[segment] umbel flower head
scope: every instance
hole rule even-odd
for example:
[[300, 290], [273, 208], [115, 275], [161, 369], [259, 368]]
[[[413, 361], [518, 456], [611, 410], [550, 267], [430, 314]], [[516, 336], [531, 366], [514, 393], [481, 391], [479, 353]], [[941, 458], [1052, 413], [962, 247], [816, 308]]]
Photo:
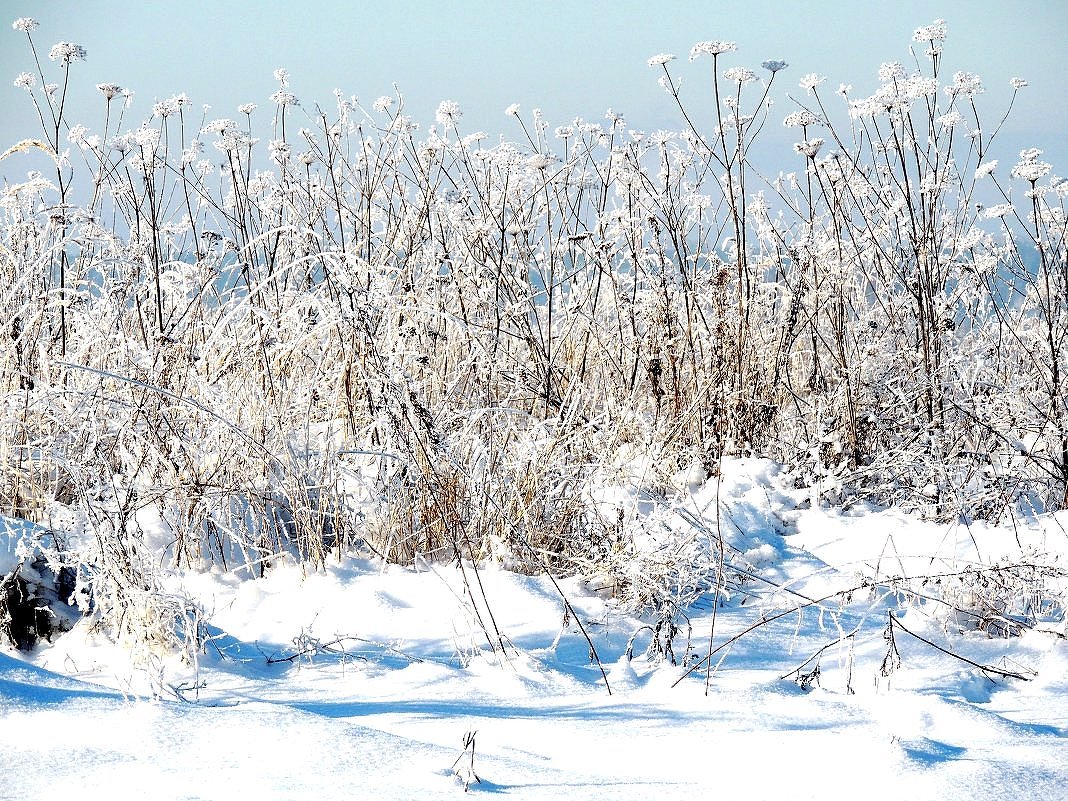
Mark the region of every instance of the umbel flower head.
[[39, 27], [39, 22], [33, 18], [27, 17], [21, 17], [12, 22], [12, 29], [18, 31], [29, 33]]
[[815, 114], [807, 109], [802, 109], [789, 113], [784, 119], [782, 124], [786, 127], [806, 127], [814, 125], [821, 124], [821, 119]]
[[280, 106], [295, 105], [299, 105], [299, 99], [292, 93], [281, 89], [271, 95], [270, 98], [274, 103]]
[[826, 80], [826, 76], [820, 76], [815, 73], [810, 73], [803, 76], [799, 82], [799, 87], [811, 93], [814, 89]]
[[814, 138], [800, 142], [794, 144], [794, 151], [810, 159], [814, 158], [824, 143], [824, 138]]
[[946, 40], [947, 34], [947, 22], [943, 19], [937, 19], [930, 25], [920, 27], [916, 29], [913, 36], [913, 40], [917, 42], [934, 42]]
[[725, 71], [724, 76], [725, 79], [738, 82], [740, 84], [746, 84], [756, 80], [757, 76], [752, 70], [740, 67], [734, 67]]
[[762, 62], [761, 66], [765, 69], [773, 73], [773, 74], [789, 66], [788, 63], [782, 60], [769, 60]]
[[734, 51], [738, 48], [735, 42], [714, 40], [697, 43], [692, 47], [689, 56], [690, 61], [696, 60], [700, 55], [705, 54], [715, 56], [725, 53]]
[[458, 103], [450, 100], [445, 100], [440, 102], [436, 112], [436, 118], [439, 123], [444, 126], [455, 126], [457, 122], [462, 115], [462, 112]]
[[651, 67], [662, 66], [675, 59], [676, 55], [662, 53], [649, 58], [647, 63]]
[[74, 61], [84, 61], [87, 55], [86, 50], [80, 45], [70, 42], [59, 42], [52, 47], [49, 53], [49, 58], [54, 61], [58, 61], [64, 64], [69, 64]]
[[122, 90], [120, 85], [113, 83], [101, 83], [96, 85], [97, 90], [103, 94], [106, 100], [110, 101], [119, 94]]
[[1050, 172], [1052, 164], [1037, 160], [1043, 152], [1035, 148], [1030, 148], [1020, 152], [1020, 162], [1012, 168], [1011, 173], [1013, 177], [1028, 181], [1033, 184]]

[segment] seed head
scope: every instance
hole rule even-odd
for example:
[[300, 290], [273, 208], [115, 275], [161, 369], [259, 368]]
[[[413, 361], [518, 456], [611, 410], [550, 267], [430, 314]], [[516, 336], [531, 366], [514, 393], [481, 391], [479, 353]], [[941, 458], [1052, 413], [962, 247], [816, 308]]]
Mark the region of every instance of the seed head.
[[920, 27], [916, 29], [913, 36], [913, 40], [917, 42], [928, 42], [932, 43], [941, 41], [945, 39], [947, 35], [947, 25], [945, 19], [937, 19], [930, 25]]
[[703, 54], [717, 56], [724, 53], [736, 51], [737, 47], [736, 42], [714, 40], [697, 43], [692, 47], [689, 56], [689, 60], [693, 61]]
[[97, 90], [101, 92], [108, 101], [112, 100], [115, 97], [122, 91], [120, 85], [113, 83], [101, 83], [96, 85]]
[[436, 112], [436, 118], [439, 124], [443, 126], [455, 126], [462, 114], [459, 104], [454, 101], [446, 100], [440, 103]]
[[809, 73], [801, 78], [799, 82], [799, 87], [811, 93], [815, 88], [826, 80], [826, 76], [819, 76], [815, 73]]
[[739, 84], [743, 85], [756, 80], [757, 76], [752, 70], [740, 67], [734, 67], [725, 71], [724, 76], [725, 79], [738, 82]]
[[69, 42], [59, 42], [52, 47], [49, 53], [49, 58], [54, 61], [59, 61], [64, 64], [69, 64], [73, 61], [84, 61], [87, 55], [86, 50], [80, 45]]

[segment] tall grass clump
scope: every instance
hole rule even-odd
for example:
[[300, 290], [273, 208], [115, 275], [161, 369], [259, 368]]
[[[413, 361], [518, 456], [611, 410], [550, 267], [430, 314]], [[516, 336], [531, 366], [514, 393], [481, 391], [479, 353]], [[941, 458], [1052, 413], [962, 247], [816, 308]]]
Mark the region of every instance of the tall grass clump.
[[[44, 164], [23, 182], [4, 186], [0, 208], [0, 511], [89, 537], [77, 558], [98, 568], [97, 605], [115, 621], [145, 593], [164, 599], [145, 560], [261, 572], [284, 553], [313, 564], [356, 547], [405, 564], [419, 557], [498, 562], [527, 571], [617, 570], [633, 542], [634, 513], [605, 503], [599, 489], [620, 484], [666, 499], [677, 473], [715, 477], [725, 456], [775, 458], [820, 502], [893, 504], [936, 519], [989, 518], [1068, 505], [1065, 194], [1035, 148], [1000, 166], [994, 156], [1001, 125], [981, 122], [978, 75], [943, 75], [943, 22], [917, 30], [916, 65], [882, 64], [873, 96], [827, 90], [822, 76], [804, 75], [783, 120], [772, 109], [786, 63], [765, 62], [760, 73], [734, 64], [733, 42], [699, 42], [690, 54], [714, 101], [711, 119], [690, 112], [669, 54], [648, 62], [679, 107], [680, 131], [638, 132], [618, 114], [559, 126], [510, 106], [511, 142], [466, 129], [457, 103], [443, 101], [425, 131], [408, 116], [400, 93], [365, 106], [339, 92], [331, 108], [300, 104], [283, 69], [269, 107], [244, 104], [234, 119], [203, 119], [183, 94], [156, 103], [148, 120], [128, 120], [129, 91], [102, 83], [96, 129], [67, 120], [67, 91], [77, 92], [81, 46], [60, 42], [41, 60], [31, 19], [13, 25], [27, 40], [37, 70], [18, 75], [41, 129], [2, 155]], [[798, 140], [773, 169], [755, 162], [754, 144], [767, 127], [782, 125]]]

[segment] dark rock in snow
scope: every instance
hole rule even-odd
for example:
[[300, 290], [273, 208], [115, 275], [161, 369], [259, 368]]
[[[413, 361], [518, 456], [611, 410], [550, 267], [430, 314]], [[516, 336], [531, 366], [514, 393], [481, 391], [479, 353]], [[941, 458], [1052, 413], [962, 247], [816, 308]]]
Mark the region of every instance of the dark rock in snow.
[[0, 639], [5, 640], [19, 650], [31, 650], [41, 637], [50, 641], [54, 634], [70, 630], [80, 614], [69, 604], [75, 588], [75, 573], [69, 568], [61, 568], [56, 573], [41, 556], [30, 561], [25, 559], [12, 571], [0, 579]]

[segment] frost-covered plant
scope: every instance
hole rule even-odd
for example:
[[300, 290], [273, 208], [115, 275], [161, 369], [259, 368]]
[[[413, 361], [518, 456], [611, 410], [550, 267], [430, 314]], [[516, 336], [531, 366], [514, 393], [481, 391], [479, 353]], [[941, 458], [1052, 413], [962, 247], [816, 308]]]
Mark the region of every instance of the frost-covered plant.
[[[507, 110], [517, 141], [501, 142], [466, 128], [460, 105], [446, 100], [425, 132], [407, 115], [403, 96], [380, 98], [369, 108], [339, 92], [332, 110], [298, 102], [282, 69], [268, 107], [243, 104], [233, 118], [201, 119], [183, 94], [160, 101], [142, 123], [127, 119], [132, 93], [113, 83], [99, 84], [101, 128], [70, 123], [65, 98], [84, 50], [67, 42], [56, 46], [54, 72], [16, 76], [40, 116], [40, 139], [27, 139], [3, 158], [45, 154], [47, 170], [2, 190], [0, 210], [0, 502], [8, 514], [43, 521], [70, 514], [96, 533], [103, 574], [130, 579], [155, 559], [182, 568], [212, 564], [259, 573], [280, 557], [320, 564], [330, 553], [364, 546], [390, 559], [494, 559], [520, 570], [613, 572], [622, 596], [675, 613], [688, 593], [664, 588], [708, 586], [722, 559], [698, 559], [671, 533], [662, 565], [646, 550], [608, 546], [616, 526], [596, 497], [626, 472], [629, 489], [662, 497], [670, 476], [693, 465], [707, 479], [729, 455], [777, 458], [818, 501], [868, 499], [946, 518], [1062, 507], [1068, 478], [1065, 187], [1036, 150], [1027, 150], [1005, 176], [992, 151], [999, 129], [977, 127], [982, 80], [970, 73], [943, 74], [944, 24], [916, 32], [928, 51], [915, 70], [885, 63], [877, 92], [865, 99], [806, 74], [782, 122], [797, 138], [783, 172], [756, 165], [753, 143], [777, 119], [771, 100], [789, 65], [769, 60], [760, 72], [735, 63], [732, 42], [702, 42], [691, 52], [715, 105], [709, 121], [689, 113], [667, 53], [649, 60], [680, 110], [682, 131], [639, 131], [616, 112], [552, 127], [540, 111]], [[102, 591], [100, 610], [121, 627], [126, 601]], [[143, 576], [129, 586], [154, 595], [156, 585]], [[35, 49], [32, 20], [15, 23]], [[655, 514], [631, 524], [655, 528]], [[130, 554], [108, 567], [105, 554]]]

